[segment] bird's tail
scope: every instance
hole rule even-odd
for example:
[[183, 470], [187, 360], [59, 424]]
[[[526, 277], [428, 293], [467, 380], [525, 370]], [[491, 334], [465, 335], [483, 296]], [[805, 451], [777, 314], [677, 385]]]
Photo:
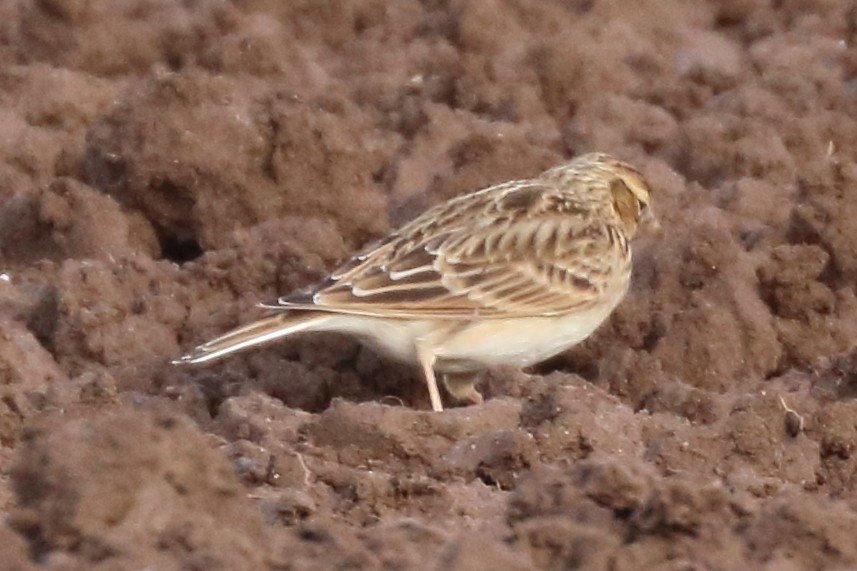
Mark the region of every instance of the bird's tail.
[[277, 314], [234, 329], [221, 336], [196, 347], [192, 352], [173, 361], [174, 364], [192, 364], [206, 362], [239, 351], [299, 332], [315, 329], [323, 322], [329, 320], [331, 316], [314, 312], [289, 311]]

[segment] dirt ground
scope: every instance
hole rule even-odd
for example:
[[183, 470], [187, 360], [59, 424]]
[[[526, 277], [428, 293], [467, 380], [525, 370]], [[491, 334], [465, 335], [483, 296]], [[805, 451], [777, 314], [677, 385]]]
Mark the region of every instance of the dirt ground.
[[[851, 0], [243, 0], [0, 0], [0, 510], [0, 570], [453, 570], [841, 570], [857, 568], [857, 10]], [[418, 373], [338, 335], [310, 335], [202, 368], [174, 368], [168, 362], [196, 343], [259, 315], [254, 304], [315, 282], [353, 250], [441, 200], [494, 182], [532, 175], [581, 152], [607, 151], [638, 165], [652, 184], [665, 235], [636, 241], [633, 289], [610, 321], [589, 341], [531, 371], [495, 370], [485, 380], [486, 404], [432, 414]]]

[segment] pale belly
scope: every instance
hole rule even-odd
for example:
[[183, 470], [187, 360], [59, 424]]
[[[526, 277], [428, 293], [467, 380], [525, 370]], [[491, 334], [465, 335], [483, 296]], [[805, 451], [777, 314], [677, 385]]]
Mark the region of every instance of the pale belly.
[[434, 347], [442, 370], [444, 360], [452, 361], [448, 368], [455, 370], [455, 360], [475, 361], [485, 366], [508, 365], [524, 367], [543, 361], [586, 339], [609, 315], [609, 311], [562, 317], [524, 318], [505, 320], [482, 321], [468, 326], [444, 339]]
[[603, 305], [589, 310], [558, 317], [537, 317], [481, 320], [468, 322], [456, 321], [417, 321], [382, 319], [340, 315], [323, 328], [349, 333], [397, 360], [417, 363], [416, 346], [421, 343], [430, 346], [437, 358], [437, 369], [442, 372], [455, 372], [501, 365], [524, 367], [547, 359], [584, 340], [609, 316], [619, 299], [615, 303]]

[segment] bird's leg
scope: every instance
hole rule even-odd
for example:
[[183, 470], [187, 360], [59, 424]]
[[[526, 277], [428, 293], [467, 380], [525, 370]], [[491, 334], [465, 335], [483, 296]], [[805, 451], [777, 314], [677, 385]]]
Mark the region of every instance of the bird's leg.
[[437, 412], [443, 411], [443, 407], [440, 396], [433, 367], [436, 359], [435, 354], [427, 344], [421, 343], [416, 344], [416, 352], [425, 377], [433, 410]]
[[459, 402], [474, 405], [480, 404], [484, 401], [482, 396], [475, 387], [476, 382], [481, 378], [482, 371], [470, 371], [472, 372], [450, 373], [443, 374], [443, 382], [451, 396]]

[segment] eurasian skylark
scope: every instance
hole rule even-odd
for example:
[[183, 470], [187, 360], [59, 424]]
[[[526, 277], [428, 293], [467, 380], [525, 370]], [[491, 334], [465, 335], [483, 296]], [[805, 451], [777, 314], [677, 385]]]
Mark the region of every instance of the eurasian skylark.
[[201, 345], [175, 363], [200, 363], [299, 332], [333, 331], [351, 334], [397, 359], [421, 365], [434, 411], [443, 410], [435, 374], [440, 373], [451, 396], [474, 404], [483, 400], [473, 385], [479, 372], [490, 366], [503, 364], [524, 367], [544, 360], [584, 340], [609, 316], [628, 290], [632, 256], [629, 242], [642, 222], [658, 225], [652, 213], [650, 188], [640, 173], [629, 165], [602, 153], [586, 154], [531, 179], [506, 182], [464, 195], [433, 207], [381, 241], [359, 252], [309, 292], [282, 297], [273, 304], [264, 306], [275, 314], [241, 327]]

